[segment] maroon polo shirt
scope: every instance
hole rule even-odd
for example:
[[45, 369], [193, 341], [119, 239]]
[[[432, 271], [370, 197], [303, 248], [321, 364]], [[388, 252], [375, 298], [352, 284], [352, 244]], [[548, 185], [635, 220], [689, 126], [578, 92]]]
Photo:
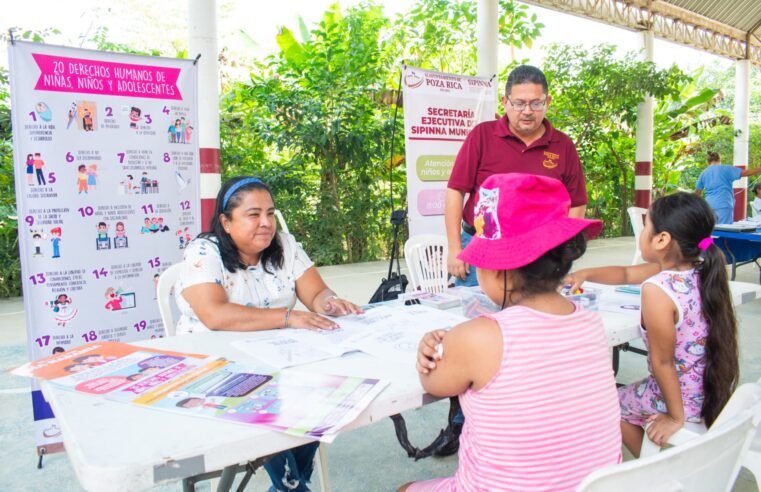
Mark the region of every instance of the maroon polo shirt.
[[493, 174], [519, 172], [550, 177], [562, 181], [571, 197], [571, 207], [587, 204], [587, 197], [584, 173], [575, 146], [568, 136], [552, 127], [548, 120], [544, 119], [545, 132], [539, 139], [528, 146], [510, 131], [506, 115], [498, 120], [483, 122], [478, 125], [469, 133], [456, 158], [447, 187], [470, 194], [463, 208], [463, 220], [472, 225], [474, 216], [475, 192], [486, 178]]

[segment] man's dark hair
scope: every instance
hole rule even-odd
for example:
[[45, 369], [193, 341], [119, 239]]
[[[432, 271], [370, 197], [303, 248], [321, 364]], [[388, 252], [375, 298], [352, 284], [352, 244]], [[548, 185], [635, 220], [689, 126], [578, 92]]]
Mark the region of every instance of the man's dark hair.
[[542, 85], [544, 94], [548, 94], [548, 85], [547, 80], [543, 72], [539, 69], [530, 65], [521, 65], [511, 71], [508, 77], [505, 88], [505, 95], [509, 95], [513, 86], [528, 83]]
[[707, 161], [708, 163], [720, 161], [720, 156], [718, 152], [708, 152], [707, 155]]

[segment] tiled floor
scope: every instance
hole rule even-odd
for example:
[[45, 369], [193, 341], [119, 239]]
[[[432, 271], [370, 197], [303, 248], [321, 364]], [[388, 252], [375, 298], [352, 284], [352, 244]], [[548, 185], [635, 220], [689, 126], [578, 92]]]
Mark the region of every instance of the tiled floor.
[[[456, 457], [428, 459], [415, 462], [408, 458], [396, 442], [391, 420], [384, 421], [341, 435], [329, 446], [330, 478], [333, 490], [370, 492], [395, 490], [398, 485], [407, 481], [451, 474], [457, 466]], [[0, 376], [0, 461], [0, 490], [19, 491], [49, 491], [64, 492], [81, 490], [65, 453], [45, 457], [44, 467], [38, 471], [31, 426], [31, 405], [28, 381], [3, 372]], [[341, 296], [359, 303], [366, 302], [387, 272], [387, 264], [382, 262], [367, 263], [319, 268], [327, 283]], [[26, 362], [25, 328], [22, 299], [0, 300], [0, 368], [8, 369]], [[761, 299], [738, 308], [740, 322], [741, 382], [757, 380], [761, 375]], [[421, 446], [431, 441], [443, 426], [448, 408], [447, 403], [440, 402], [405, 414], [412, 443]], [[578, 263], [578, 267], [629, 263], [633, 250], [633, 238], [616, 238], [591, 242], [587, 254]], [[618, 380], [627, 383], [646, 374], [645, 358], [634, 354], [623, 354]], [[753, 477], [743, 470], [733, 490], [739, 492], [757, 490]], [[739, 269], [737, 281], [758, 282], [758, 269], [750, 264]], [[263, 473], [258, 473], [246, 490], [266, 491], [268, 485]], [[158, 486], [157, 490], [176, 491], [182, 490], [179, 483]], [[209, 490], [207, 484], [200, 490]]]

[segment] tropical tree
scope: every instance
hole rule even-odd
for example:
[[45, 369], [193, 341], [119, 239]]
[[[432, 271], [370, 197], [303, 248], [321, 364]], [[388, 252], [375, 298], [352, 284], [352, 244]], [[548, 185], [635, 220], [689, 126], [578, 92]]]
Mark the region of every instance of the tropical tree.
[[[613, 45], [602, 45], [590, 50], [581, 47], [555, 44], [549, 47], [544, 64], [544, 70], [550, 84], [553, 100], [548, 116], [555, 126], [568, 133], [576, 145], [587, 176], [590, 215], [605, 220], [607, 236], [615, 236], [628, 231], [626, 209], [630, 205], [632, 195], [637, 107], [647, 94], [659, 99], [667, 97], [678, 99], [681, 86], [689, 81], [689, 77], [675, 67], [665, 70], [658, 70], [653, 63], [642, 61], [633, 53], [617, 59]], [[656, 136], [658, 142], [662, 136]]]

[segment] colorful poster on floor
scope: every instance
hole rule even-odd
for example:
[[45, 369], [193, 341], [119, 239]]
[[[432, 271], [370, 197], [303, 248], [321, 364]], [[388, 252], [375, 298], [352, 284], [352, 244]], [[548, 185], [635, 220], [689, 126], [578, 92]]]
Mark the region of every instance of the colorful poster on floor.
[[331, 443], [341, 428], [355, 419], [386, 386], [386, 382], [376, 379], [294, 371], [270, 371], [248, 366], [220, 357], [163, 351], [114, 342], [94, 342], [70, 351], [27, 364], [13, 371], [17, 375], [43, 379], [60, 388], [103, 397], [109, 400], [187, 415], [218, 419], [236, 423], [261, 425], [299, 437], [307, 436]]
[[[161, 336], [164, 331], [156, 301], [156, 282], [162, 270], [181, 260], [183, 245], [200, 231], [199, 155], [197, 137], [197, 71], [192, 61], [101, 52], [17, 41], [9, 45], [14, 160], [20, 253], [30, 361], [95, 341], [129, 341]], [[38, 451], [50, 453], [61, 449], [60, 433], [37, 387], [32, 388]]]
[[403, 90], [407, 175], [408, 212], [410, 236], [427, 233], [445, 235], [443, 215], [446, 186], [455, 158], [466, 136], [477, 123], [496, 118], [497, 86], [496, 77], [473, 77], [429, 71], [413, 67], [403, 66]]

